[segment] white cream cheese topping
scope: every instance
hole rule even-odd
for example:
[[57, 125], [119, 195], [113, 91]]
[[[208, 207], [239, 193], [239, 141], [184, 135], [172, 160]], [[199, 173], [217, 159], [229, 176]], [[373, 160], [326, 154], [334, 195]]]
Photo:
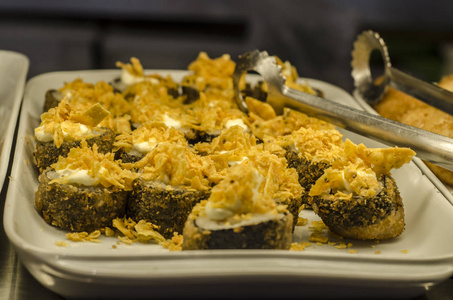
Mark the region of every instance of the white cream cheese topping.
[[[90, 131], [86, 125], [74, 123], [65, 122], [61, 123], [61, 127], [63, 134], [65, 140], [70, 134], [69, 135], [70, 130], [68, 130], [70, 126], [71, 127], [74, 128], [74, 126], [78, 126], [78, 134], [79, 136], [83, 136], [89, 133], [90, 133]], [[36, 128], [35, 129], [35, 135], [37, 139], [38, 140], [42, 142], [52, 142], [53, 140], [53, 133], [45, 130], [45, 126], [40, 126]]]
[[227, 129], [233, 126], [240, 126], [244, 131], [248, 131], [249, 129], [247, 125], [246, 125], [242, 119], [229, 119], [225, 124], [225, 128], [227, 128]]
[[149, 152], [154, 149], [157, 145], [157, 143], [156, 139], [153, 138], [148, 141], [146, 141], [138, 143], [134, 143], [133, 148], [134, 150], [138, 151], [143, 154], [145, 154]]
[[159, 84], [159, 80], [155, 78], [149, 77], [140, 76], [136, 76], [133, 74], [132, 74], [125, 69], [122, 69], [121, 76], [121, 82], [125, 84], [126, 85], [131, 85], [143, 82], [144, 81], [148, 81], [154, 84]]
[[[64, 178], [68, 184], [77, 184], [87, 186], [94, 186], [99, 182], [100, 178], [99, 176], [93, 177], [89, 175], [87, 170], [77, 169], [75, 170], [66, 168], [66, 169], [59, 170], [51, 172], [50, 171], [48, 175], [50, 179], [55, 179]], [[104, 172], [108, 171], [104, 168], [102, 166], [99, 172]]]
[[178, 129], [182, 128], [181, 127], [181, 122], [172, 118], [166, 114], [164, 114], [164, 118], [163, 122], [165, 123], [167, 127], [172, 127]]

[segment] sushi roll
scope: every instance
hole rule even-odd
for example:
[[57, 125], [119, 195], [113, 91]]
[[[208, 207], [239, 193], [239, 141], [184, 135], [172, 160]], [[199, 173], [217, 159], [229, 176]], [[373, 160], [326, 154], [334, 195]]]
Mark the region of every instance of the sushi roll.
[[188, 147], [168, 142], [161, 142], [140, 160], [132, 165], [134, 169], [138, 170], [140, 177], [133, 182], [133, 188], [127, 206], [127, 216], [136, 221], [145, 220], [158, 226], [158, 230], [165, 238], [170, 238], [176, 233], [182, 233], [184, 222], [195, 204], [209, 197], [212, 182], [209, 178], [214, 172], [211, 161], [206, 157], [202, 157], [193, 153]]
[[345, 156], [334, 163], [316, 182], [310, 190], [311, 202], [314, 211], [332, 231], [343, 237], [363, 240], [378, 239], [388, 239], [396, 237], [404, 231], [404, 209], [402, 200], [395, 181], [390, 174], [391, 168], [398, 168], [409, 162], [415, 153], [407, 148], [384, 148], [368, 149], [362, 144], [357, 146], [347, 139], [345, 146]]
[[209, 199], [196, 205], [189, 216], [184, 227], [183, 236], [183, 250], [224, 249], [289, 249], [292, 241], [292, 216], [284, 206], [280, 206], [268, 195], [258, 192], [259, 187], [264, 179], [254, 167], [243, 164], [230, 168], [230, 174], [212, 189]]
[[228, 174], [228, 169], [242, 163], [249, 164], [256, 168], [265, 179], [260, 187], [259, 191], [267, 194], [281, 205], [286, 205], [294, 220], [293, 229], [296, 225], [301, 205], [301, 196], [303, 190], [298, 181], [298, 174], [294, 169], [289, 167], [285, 158], [273, 154], [263, 149], [260, 145], [256, 143], [256, 138], [249, 133], [244, 131], [241, 126], [235, 126], [223, 131], [221, 135], [213, 140], [211, 143], [203, 143], [193, 146], [198, 152], [208, 156], [213, 162], [217, 172], [217, 181]]
[[114, 161], [112, 153], [104, 154], [99, 153], [96, 144], [91, 149], [85, 141], [81, 141], [81, 148], [73, 148], [66, 158], [62, 157], [54, 164], [39, 176], [39, 185], [35, 197], [35, 204], [38, 211], [47, 223], [60, 228], [72, 231], [91, 231], [111, 226], [113, 219], [124, 216], [128, 194], [132, 187], [131, 183], [138, 175], [122, 168]]
[[80, 146], [81, 139], [85, 139], [89, 146], [96, 144], [99, 152], [106, 153], [111, 151], [115, 135], [111, 129], [97, 126], [109, 113], [98, 104], [94, 105], [81, 113], [73, 110], [65, 98], [56, 108], [53, 108], [41, 115], [41, 125], [35, 128], [36, 150], [33, 154], [35, 162], [40, 173], [41, 173], [52, 164], [56, 162], [60, 156], [64, 157], [68, 155], [70, 149]]
[[186, 147], [188, 144], [183, 133], [180, 131], [172, 127], [167, 127], [163, 122], [149, 122], [143, 124], [136, 129], [129, 133], [124, 133], [117, 136], [113, 145], [116, 159], [120, 159], [125, 163], [131, 163], [139, 161], [141, 159], [161, 142], [168, 142], [178, 144]]
[[395, 181], [390, 175], [382, 175], [379, 179], [380, 190], [375, 194], [369, 197], [354, 195], [351, 197], [339, 197], [317, 196], [312, 199], [312, 206], [316, 214], [318, 214], [329, 229], [342, 237], [365, 240], [375, 239], [379, 240], [393, 238], [399, 235], [403, 232], [405, 226], [404, 217], [404, 208], [402, 200]]

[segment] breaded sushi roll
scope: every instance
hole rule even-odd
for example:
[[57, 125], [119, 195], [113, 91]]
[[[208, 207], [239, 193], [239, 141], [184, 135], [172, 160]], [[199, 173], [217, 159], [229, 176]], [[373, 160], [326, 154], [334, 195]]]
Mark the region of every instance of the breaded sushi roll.
[[36, 150], [34, 153], [34, 159], [40, 173], [57, 161], [60, 156], [64, 157], [68, 155], [70, 149], [80, 146], [81, 140], [86, 140], [89, 146], [96, 144], [99, 152], [106, 153], [111, 151], [115, 135], [111, 129], [97, 126], [109, 113], [97, 103], [84, 111], [80, 112], [73, 110], [65, 98], [56, 108], [53, 108], [41, 115], [42, 122], [39, 127], [35, 128]]
[[274, 199], [258, 191], [264, 179], [257, 170], [249, 165], [241, 164], [231, 168], [228, 176], [212, 189], [209, 199], [196, 205], [186, 221], [183, 233], [183, 250], [222, 249], [289, 249], [292, 241], [292, 216], [284, 206], [278, 206]]
[[344, 237], [363, 240], [376, 239], [389, 239], [400, 235], [404, 229], [404, 209], [402, 200], [395, 181], [390, 174], [391, 168], [398, 168], [409, 162], [415, 153], [407, 148], [382, 148], [368, 149], [363, 144], [357, 145], [347, 140], [345, 144], [345, 156], [341, 159], [334, 162], [316, 182], [310, 190], [311, 202], [314, 212], [319, 215], [330, 230]]
[[208, 158], [195, 155], [188, 147], [168, 142], [164, 142], [159, 144], [139, 161], [133, 164], [133, 168], [138, 170], [140, 177], [134, 181], [131, 195], [127, 205], [127, 216], [136, 221], [145, 220], [158, 226], [158, 230], [165, 238], [171, 238], [175, 232], [182, 233], [184, 223], [191, 210], [196, 203], [208, 198], [212, 184], [209, 178], [211, 173], [215, 172], [211, 162]]
[[262, 146], [256, 144], [256, 138], [239, 126], [235, 126], [223, 131], [221, 135], [213, 140], [211, 143], [201, 143], [193, 146], [198, 152], [208, 156], [213, 162], [217, 173], [214, 179], [218, 180], [228, 174], [229, 168], [242, 163], [249, 164], [254, 168], [256, 168], [265, 179], [259, 189], [259, 191], [268, 195], [278, 203], [286, 206], [293, 216], [294, 223], [292, 228], [296, 225], [301, 205], [301, 195], [303, 190], [298, 181], [298, 175], [295, 169], [289, 167], [285, 158], [273, 154], [264, 150]]
[[79, 148], [73, 148], [65, 158], [61, 157], [58, 161], [39, 176], [39, 185], [35, 197], [35, 204], [37, 209], [47, 223], [60, 228], [72, 231], [84, 231], [88, 232], [110, 226], [114, 219], [125, 215], [127, 198], [132, 186], [132, 181], [139, 175], [121, 168], [115, 161], [112, 153], [104, 154], [99, 153], [96, 143], [91, 149], [84, 140]]

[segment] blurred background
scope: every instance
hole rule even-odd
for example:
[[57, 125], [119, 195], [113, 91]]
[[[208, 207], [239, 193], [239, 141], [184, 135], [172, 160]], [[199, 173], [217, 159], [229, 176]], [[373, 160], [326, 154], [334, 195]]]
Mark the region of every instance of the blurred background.
[[352, 44], [359, 32], [369, 29], [379, 32], [387, 44], [393, 66], [424, 80], [437, 81], [442, 75], [453, 72], [453, 2], [448, 0], [427, 1], [415, 0], [342, 0], [293, 1], [249, 0], [196, 0], [192, 1], [172, 0], [80, 0], [76, 1], [28, 0], [0, 0], [0, 49], [18, 51], [28, 56], [31, 62], [29, 77], [50, 71], [96, 69], [114, 69], [116, 61], [128, 61], [131, 56], [138, 57], [146, 69], [185, 69], [200, 51], [206, 51], [212, 58], [228, 52], [234, 60], [241, 53], [255, 49], [266, 50], [295, 65], [301, 77], [315, 78], [335, 84], [351, 92], [353, 88], [350, 65]]

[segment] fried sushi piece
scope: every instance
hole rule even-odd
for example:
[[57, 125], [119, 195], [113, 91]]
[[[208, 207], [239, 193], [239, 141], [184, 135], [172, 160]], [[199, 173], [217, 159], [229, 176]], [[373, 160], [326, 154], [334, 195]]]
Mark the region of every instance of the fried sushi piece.
[[197, 151], [211, 158], [217, 171], [217, 182], [227, 175], [231, 167], [240, 164], [250, 165], [251, 167], [256, 168], [265, 179], [259, 189], [259, 191], [268, 195], [279, 204], [288, 206], [287, 208], [293, 216], [293, 230], [296, 225], [301, 205], [301, 195], [303, 190], [298, 181], [298, 175], [294, 168], [289, 168], [286, 159], [273, 154], [264, 150], [261, 146], [256, 144], [256, 138], [243, 130], [240, 126], [234, 126], [224, 131], [210, 143], [201, 143], [194, 146]]
[[[54, 142], [43, 142], [38, 140], [36, 146], [36, 150], [34, 153], [34, 158], [40, 174], [50, 166], [58, 161], [59, 157], [66, 157], [69, 153], [71, 149], [76, 147], [80, 147], [82, 141], [73, 141], [63, 142], [59, 147], [55, 146]], [[97, 128], [92, 131], [91, 135], [87, 137], [87, 143], [90, 147], [96, 144], [99, 152], [106, 153], [111, 152], [115, 136], [112, 130], [108, 128]]]
[[152, 181], [146, 181], [142, 179], [138, 179], [134, 181], [130, 199], [127, 206], [127, 216], [135, 220], [145, 220], [158, 226], [157, 231], [167, 239], [172, 237], [176, 233], [181, 233], [188, 216], [195, 204], [209, 197], [209, 190], [192, 190], [184, 188], [173, 187]]
[[231, 168], [228, 176], [212, 189], [209, 199], [196, 205], [186, 221], [183, 233], [183, 250], [220, 249], [289, 249], [292, 241], [292, 216], [284, 206], [278, 206], [274, 200], [265, 194], [258, 192], [261, 183], [264, 179], [255, 168], [241, 164]]
[[330, 230], [344, 237], [364, 240], [375, 239], [389, 239], [400, 235], [404, 229], [404, 209], [402, 200], [395, 181], [390, 174], [391, 168], [398, 168], [409, 162], [415, 153], [407, 148], [382, 148], [368, 149], [363, 144], [357, 145], [348, 140], [345, 143], [345, 155], [334, 162], [315, 183], [310, 190], [311, 202], [314, 212], [319, 215]]
[[196, 203], [208, 197], [212, 183], [209, 179], [210, 174], [213, 170], [212, 163], [209, 158], [195, 155], [188, 147], [168, 142], [161, 142], [141, 160], [131, 165], [140, 173], [140, 178], [134, 181], [132, 191], [127, 206], [126, 215], [135, 221], [145, 220], [158, 226], [157, 231], [167, 238], [171, 238], [175, 232], [182, 233], [184, 223], [191, 210]]
[[85, 139], [90, 146], [97, 144], [98, 151], [106, 153], [111, 151], [115, 135], [111, 129], [97, 126], [109, 113], [100, 104], [96, 104], [83, 111], [74, 110], [70, 105], [68, 99], [63, 99], [57, 107], [51, 109], [41, 115], [41, 124], [35, 130], [35, 137], [37, 141], [34, 159], [40, 173], [52, 164], [56, 162], [60, 156], [64, 157], [67, 156], [71, 148], [80, 146], [80, 142]]
[[39, 176], [39, 185], [35, 197], [35, 204], [37, 209], [47, 223], [60, 228], [75, 231], [91, 231], [111, 225], [113, 219], [124, 216], [128, 194], [131, 189], [131, 183], [139, 175], [123, 169], [114, 161], [113, 153], [103, 154], [99, 153], [96, 144], [90, 149], [86, 142], [82, 141], [81, 148], [73, 148], [66, 158], [61, 157], [58, 161]]
[[369, 197], [359, 196], [355, 195], [349, 198], [334, 198], [322, 196], [315, 196], [312, 200], [312, 205], [314, 212], [320, 216], [324, 223], [328, 226], [330, 230], [343, 237], [363, 240], [378, 239], [388, 239], [393, 238], [399, 235], [403, 232], [405, 226], [404, 217], [404, 209], [402, 200], [395, 181], [390, 175], [382, 175], [379, 179], [380, 188], [376, 195]]

